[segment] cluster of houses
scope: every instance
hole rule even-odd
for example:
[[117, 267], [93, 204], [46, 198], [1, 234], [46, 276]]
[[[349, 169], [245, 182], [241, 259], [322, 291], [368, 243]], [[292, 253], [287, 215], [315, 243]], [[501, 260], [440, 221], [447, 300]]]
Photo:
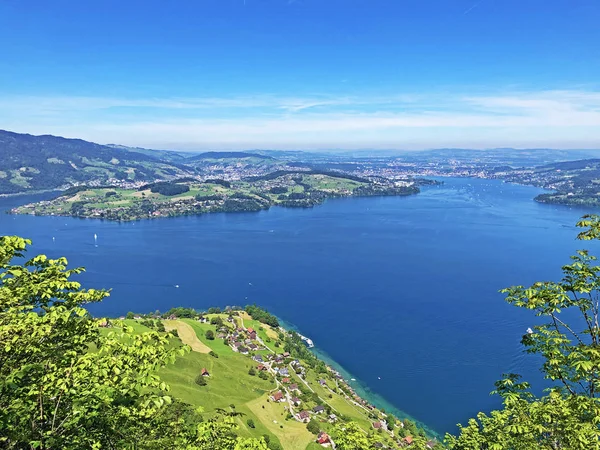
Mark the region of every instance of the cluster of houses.
[[[278, 403], [288, 403], [290, 412], [297, 421], [307, 423], [314, 417], [319, 417], [321, 421], [326, 421], [333, 424], [339, 420], [335, 414], [327, 414], [326, 408], [318, 403], [315, 407], [301, 409], [303, 402], [299, 397], [302, 392], [297, 383], [294, 383], [290, 373], [290, 369], [303, 380], [307, 371], [299, 360], [293, 359], [288, 352], [277, 354], [269, 352], [257, 353], [267, 349], [255, 330], [251, 327], [243, 328], [238, 325], [234, 317], [230, 316], [226, 319], [230, 326], [224, 324], [217, 329], [217, 338], [225, 340], [235, 352], [245, 355], [251, 355], [252, 360], [257, 363], [256, 370], [272, 374], [278, 379], [281, 387], [270, 395], [270, 401]], [[377, 410], [374, 406], [356, 394], [355, 390], [345, 381], [340, 373], [330, 366], [327, 366], [330, 376], [337, 381], [338, 386], [342, 388], [346, 395], [357, 404], [369, 410]], [[316, 442], [325, 447], [331, 447], [335, 445], [329, 435], [321, 431], [317, 436]], [[412, 436], [401, 437], [393, 439], [401, 449], [410, 447], [414, 441]], [[386, 420], [382, 419], [372, 423], [373, 429], [389, 432]], [[323, 377], [317, 381], [320, 386], [327, 387], [327, 381]], [[206, 377], [211, 376], [206, 368], [201, 368], [201, 376]], [[201, 315], [196, 319], [202, 323], [209, 323], [208, 319]], [[429, 441], [426, 446], [431, 449], [436, 445], [436, 441]], [[379, 443], [374, 445], [375, 448], [388, 449], [384, 444]], [[100, 323], [99, 326], [108, 326], [108, 322]], [[177, 319], [174, 314], [168, 319]], [[141, 319], [141, 316], [135, 316], [134, 319]], [[293, 408], [297, 408], [295, 414]]]
[[[233, 350], [241, 354], [246, 355], [260, 350], [264, 350], [265, 348], [261, 341], [257, 339], [257, 335], [255, 330], [251, 328], [244, 329], [238, 326], [234, 331], [232, 331], [225, 327], [218, 329], [219, 333], [217, 337], [222, 339], [226, 339]], [[262, 362], [260, 355], [255, 355], [255, 357], [258, 362]]]

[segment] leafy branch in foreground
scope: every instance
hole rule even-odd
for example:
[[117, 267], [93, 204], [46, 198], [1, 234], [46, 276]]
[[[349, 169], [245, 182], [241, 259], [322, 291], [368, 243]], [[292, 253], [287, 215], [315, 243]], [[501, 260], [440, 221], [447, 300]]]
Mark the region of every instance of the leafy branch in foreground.
[[[509, 304], [531, 310], [545, 321], [523, 336], [522, 342], [527, 353], [539, 355], [544, 359], [541, 369], [544, 376], [553, 383], [544, 396], [537, 398], [529, 390], [529, 384], [521, 381], [517, 374], [507, 374], [497, 383], [495, 392], [503, 397], [503, 409], [487, 415], [482, 412], [465, 426], [460, 426], [460, 435], [456, 437], [448, 435], [447, 442], [452, 450], [491, 449], [497, 450], [508, 449], [520, 450], [539, 449], [600, 449], [600, 337], [599, 316], [600, 268], [596, 263], [596, 257], [589, 254], [588, 250], [579, 250], [571, 259], [571, 263], [562, 267], [563, 277], [559, 282], [536, 282], [531, 287], [515, 286], [502, 290]], [[577, 226], [584, 229], [577, 237], [581, 240], [600, 239], [600, 216], [584, 216]]]
[[91, 317], [85, 308], [87, 304], [100, 301], [109, 295], [108, 291], [81, 288], [79, 283], [71, 280], [72, 276], [81, 273], [83, 269], [67, 269], [66, 258], [50, 259], [43, 255], [36, 256], [21, 265], [13, 263], [16, 258], [24, 258], [29, 241], [18, 237], [0, 236], [0, 448], [7, 449], [134, 449], [185, 448], [189, 450], [210, 448], [230, 450], [266, 448], [263, 440], [237, 438], [232, 431], [235, 427], [230, 417], [213, 418], [204, 423], [199, 410], [170, 398], [168, 386], [157, 375], [158, 370], [190, 349], [186, 346], [173, 346], [167, 335], [154, 332], [135, 334], [130, 327], [114, 323], [110, 333], [100, 332], [100, 322]]

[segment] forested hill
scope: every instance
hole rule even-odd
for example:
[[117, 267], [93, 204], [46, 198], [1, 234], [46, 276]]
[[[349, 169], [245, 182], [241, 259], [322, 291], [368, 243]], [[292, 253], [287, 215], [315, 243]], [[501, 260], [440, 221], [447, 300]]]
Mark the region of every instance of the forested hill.
[[78, 139], [68, 139], [49, 135], [36, 136], [0, 130], [0, 193], [7, 194], [38, 190], [46, 190], [59, 188], [74, 184], [95, 182], [104, 183], [108, 181], [152, 181], [158, 178], [170, 178], [188, 175], [192, 171], [184, 166], [165, 161], [149, 155], [124, 149], [101, 145]]

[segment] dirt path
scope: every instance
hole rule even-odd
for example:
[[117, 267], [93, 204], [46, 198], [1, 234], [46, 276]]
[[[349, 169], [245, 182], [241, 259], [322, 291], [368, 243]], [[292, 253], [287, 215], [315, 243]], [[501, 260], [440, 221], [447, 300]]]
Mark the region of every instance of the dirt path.
[[208, 353], [212, 350], [199, 340], [193, 328], [188, 324], [184, 322], [177, 320], [164, 320], [165, 329], [168, 331], [176, 329], [181, 340], [185, 344], [191, 347], [192, 350], [201, 353]]

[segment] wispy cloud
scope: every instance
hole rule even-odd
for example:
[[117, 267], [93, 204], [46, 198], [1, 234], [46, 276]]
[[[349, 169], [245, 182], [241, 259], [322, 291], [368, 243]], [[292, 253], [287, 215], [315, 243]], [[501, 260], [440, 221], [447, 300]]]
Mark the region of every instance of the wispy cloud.
[[467, 9], [462, 13], [465, 15], [466, 15], [470, 13], [470, 12], [476, 8], [481, 4], [483, 0], [479, 0], [473, 4]]
[[0, 97], [0, 127], [26, 132], [59, 134], [93, 140], [104, 143], [115, 142], [131, 145], [195, 149], [214, 148], [240, 149], [257, 147], [284, 148], [365, 148], [426, 148], [436, 146], [468, 146], [472, 147], [531, 146], [600, 148], [600, 92], [591, 90], [551, 90], [534, 92], [515, 91], [472, 95], [466, 93], [369, 95], [287, 97], [271, 94], [237, 97], [171, 98], [36, 97]]

